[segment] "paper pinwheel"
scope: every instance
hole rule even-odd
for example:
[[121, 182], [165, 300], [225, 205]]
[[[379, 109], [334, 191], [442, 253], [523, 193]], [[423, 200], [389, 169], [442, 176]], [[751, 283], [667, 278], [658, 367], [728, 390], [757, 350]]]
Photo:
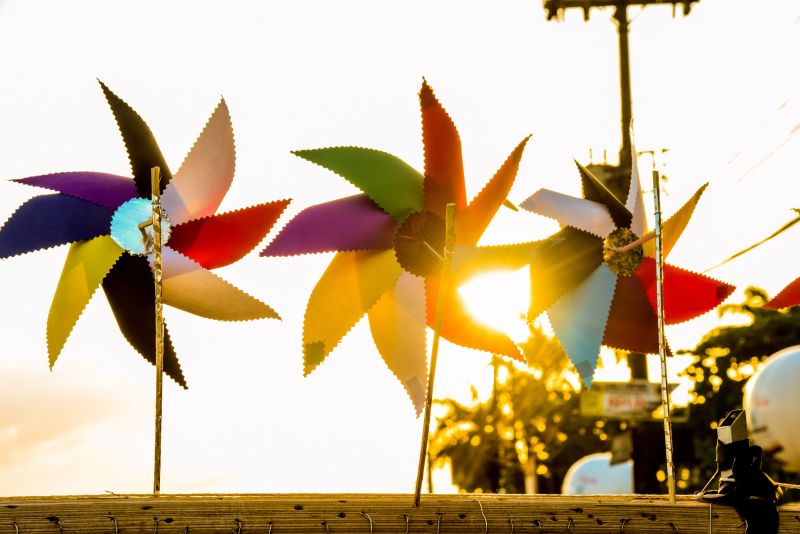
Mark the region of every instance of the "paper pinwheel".
[[[163, 269], [163, 303], [211, 319], [232, 321], [279, 317], [270, 307], [208, 271], [237, 261], [261, 241], [289, 202], [284, 200], [214, 215], [233, 180], [235, 160], [234, 140], [229, 114], [223, 99], [217, 107], [177, 173], [172, 176], [150, 130], [138, 114], [100, 82], [118, 125], [131, 162], [134, 179], [97, 172], [63, 172], [14, 180], [28, 185], [54, 190], [57, 194], [37, 196], [23, 204], [0, 229], [0, 258], [4, 258], [41, 249], [71, 243], [48, 317], [47, 338], [50, 366], [54, 364], [76, 322], [95, 290], [101, 285], [124, 337], [148, 362], [155, 363], [155, 333], [153, 276], [147, 255], [152, 251], [152, 226], [149, 230], [149, 250], [139, 223], [151, 219], [151, 167], [161, 168]], [[164, 371], [180, 385], [187, 387], [169, 336], [165, 331]]]
[[[480, 193], [468, 204], [466, 200], [464, 174], [459, 133], [427, 83], [423, 82], [420, 95], [425, 166], [425, 175], [386, 152], [356, 147], [341, 147], [296, 151], [298, 156], [336, 172], [364, 193], [309, 207], [296, 216], [261, 254], [267, 257], [333, 251], [337, 253], [310, 296], [305, 315], [303, 342], [305, 374], [319, 365], [363, 315], [367, 314], [374, 341], [386, 364], [403, 385], [419, 414], [424, 404], [427, 377], [426, 352], [426, 324], [432, 326], [440, 283], [444, 240], [444, 213], [447, 202], [456, 204], [456, 245], [475, 245], [510, 190], [527, 140], [522, 140]], [[479, 324], [469, 315], [453, 287], [446, 295], [441, 336], [456, 344], [521, 359], [521, 352], [506, 335]]]
[[[587, 386], [591, 384], [601, 344], [633, 352], [658, 353], [658, 327], [656, 309], [655, 242], [648, 241], [626, 252], [612, 252], [609, 247], [623, 247], [646, 234], [646, 222], [635, 158], [627, 202], [622, 201], [586, 168], [578, 164], [584, 198], [577, 198], [545, 189], [540, 190], [521, 204], [524, 209], [557, 220], [563, 229], [537, 247], [531, 267], [531, 319], [546, 310], [554, 332]], [[705, 276], [664, 264], [664, 289], [665, 323], [674, 324], [691, 319], [717, 306], [732, 292], [733, 287]], [[688, 223], [706, 186], [702, 186], [679, 211], [662, 225], [662, 251], [665, 259]]]

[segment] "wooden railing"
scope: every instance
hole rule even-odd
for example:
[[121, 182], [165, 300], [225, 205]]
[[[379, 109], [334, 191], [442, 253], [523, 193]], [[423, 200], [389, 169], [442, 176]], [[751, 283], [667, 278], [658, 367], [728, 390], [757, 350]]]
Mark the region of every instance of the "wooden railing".
[[[219, 494], [215, 495], [127, 495], [0, 498], [0, 534], [135, 533], [263, 533], [346, 534], [367, 533], [519, 533], [625, 534], [657, 532], [667, 534], [744, 533], [744, 523], [732, 508], [704, 503], [693, 497], [679, 497], [675, 505], [670, 505], [666, 496], [588, 496], [459, 494], [455, 495], [422, 495], [420, 507], [414, 508], [412, 495], [360, 494], [309, 494], [245, 495]], [[800, 533], [800, 505], [786, 505], [781, 508], [780, 533]]]

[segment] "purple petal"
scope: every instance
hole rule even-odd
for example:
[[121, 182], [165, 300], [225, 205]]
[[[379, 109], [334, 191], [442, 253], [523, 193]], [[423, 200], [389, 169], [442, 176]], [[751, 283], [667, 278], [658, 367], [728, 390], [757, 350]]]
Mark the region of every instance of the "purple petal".
[[109, 233], [110, 210], [89, 202], [69, 196], [54, 194], [34, 197], [23, 204], [0, 229], [0, 258], [12, 256], [41, 249], [92, 238]]
[[63, 172], [12, 180], [32, 186], [46, 188], [74, 197], [95, 203], [113, 210], [126, 201], [138, 196], [134, 182], [131, 178], [104, 173], [94, 172]]
[[384, 249], [392, 247], [394, 236], [397, 226], [390, 216], [383, 211], [365, 195], [361, 194], [332, 201], [307, 208], [290, 221], [268, 247], [261, 252], [261, 256], [284, 256], [318, 252]]

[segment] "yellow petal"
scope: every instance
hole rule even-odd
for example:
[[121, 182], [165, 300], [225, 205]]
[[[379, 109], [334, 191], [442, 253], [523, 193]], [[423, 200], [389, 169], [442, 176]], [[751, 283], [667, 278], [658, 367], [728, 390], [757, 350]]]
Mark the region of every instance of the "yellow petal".
[[53, 366], [76, 322], [95, 291], [124, 251], [109, 235], [71, 244], [50, 309], [47, 326], [47, 341], [50, 365]]
[[393, 250], [379, 250], [338, 252], [313, 290], [306, 309], [303, 339], [305, 370], [307, 374], [321, 363], [327, 355], [371, 307], [375, 305], [386, 290], [390, 288], [402, 271]]
[[[695, 193], [678, 211], [663, 224], [662, 229], [662, 244], [663, 258], [666, 259], [675, 244], [687, 225], [700, 198], [708, 184], [704, 184]], [[646, 256], [655, 258], [655, 242], [651, 240], [644, 244], [644, 252]]]

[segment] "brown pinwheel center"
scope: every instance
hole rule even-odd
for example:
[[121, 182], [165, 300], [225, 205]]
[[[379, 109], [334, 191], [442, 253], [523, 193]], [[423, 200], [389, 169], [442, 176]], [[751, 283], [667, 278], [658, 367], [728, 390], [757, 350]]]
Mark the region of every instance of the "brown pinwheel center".
[[638, 236], [628, 228], [618, 228], [612, 232], [605, 238], [603, 251], [605, 263], [614, 274], [621, 277], [625, 277], [633, 275], [641, 262], [643, 257], [643, 246], [640, 244], [630, 250], [623, 252], [618, 252], [611, 249], [613, 248], [619, 248], [629, 244], [637, 240]]
[[412, 214], [399, 226], [394, 241], [394, 248], [397, 259], [405, 270], [417, 276], [426, 277], [437, 273], [442, 268], [444, 253], [445, 231], [445, 223], [443, 219], [434, 213], [423, 210]]

